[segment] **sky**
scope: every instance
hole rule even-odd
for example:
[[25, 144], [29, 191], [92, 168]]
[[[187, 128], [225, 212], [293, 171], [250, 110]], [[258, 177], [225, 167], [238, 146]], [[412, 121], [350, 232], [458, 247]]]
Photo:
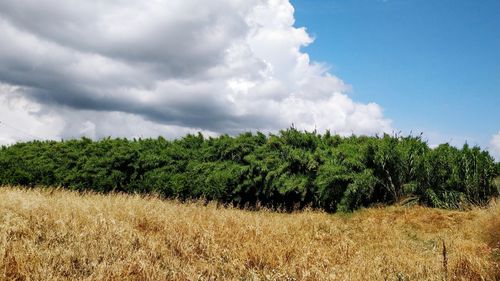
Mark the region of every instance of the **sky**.
[[491, 145], [490, 140], [500, 129], [500, 1], [492, 0], [477, 1], [459, 0], [422, 1], [396, 0], [377, 1], [367, 0], [341, 1], [321, 0], [294, 0], [296, 25], [307, 26], [308, 32], [316, 41], [304, 49], [314, 60], [328, 62], [331, 72], [353, 87], [351, 96], [360, 102], [376, 101], [384, 110], [385, 116], [393, 120], [393, 127], [406, 132], [422, 132], [434, 143], [450, 142], [459, 146], [466, 141], [486, 147]]
[[274, 132], [292, 126], [305, 130], [329, 131], [343, 135], [370, 135], [399, 132], [423, 133], [431, 145], [444, 142], [460, 145], [466, 141], [488, 149], [500, 160], [500, 16], [500, 1], [356, 0], [352, 1], [306, 0], [152, 0], [105, 0], [97, 2], [82, 0], [5, 0], [0, 2], [0, 101], [0, 145], [33, 139], [65, 139], [85, 136], [97, 139], [104, 137], [155, 137], [159, 135], [172, 138], [200, 131], [206, 135], [235, 134], [245, 131]]

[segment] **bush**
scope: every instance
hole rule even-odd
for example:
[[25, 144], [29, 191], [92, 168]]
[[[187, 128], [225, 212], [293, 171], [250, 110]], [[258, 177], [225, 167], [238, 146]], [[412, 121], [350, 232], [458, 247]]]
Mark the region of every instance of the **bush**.
[[161, 137], [157, 139], [105, 139], [94, 141], [86, 138], [57, 142], [53, 141], [20, 143], [0, 149], [0, 185], [59, 186], [71, 189], [104, 192], [157, 193], [167, 198], [191, 199], [202, 198], [236, 206], [253, 206], [260, 204], [268, 207], [290, 210], [309, 206], [332, 212], [339, 210], [348, 211], [373, 204], [391, 204], [409, 197], [429, 206], [445, 208], [460, 208], [464, 203], [482, 205], [500, 193], [493, 180], [500, 174], [500, 166], [486, 151], [466, 145], [459, 149], [444, 143], [433, 150], [418, 136], [392, 136], [386, 135], [374, 137], [358, 136], [342, 137], [328, 133], [322, 135], [312, 132], [302, 132], [292, 128], [273, 135], [245, 133], [235, 137], [224, 135], [214, 138], [205, 138], [201, 133], [170, 141]]

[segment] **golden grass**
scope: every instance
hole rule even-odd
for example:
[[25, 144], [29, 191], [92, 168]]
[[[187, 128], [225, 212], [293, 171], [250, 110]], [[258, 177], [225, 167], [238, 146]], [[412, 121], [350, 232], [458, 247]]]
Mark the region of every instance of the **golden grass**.
[[[476, 209], [465, 212], [439, 210], [421, 207], [394, 207], [367, 209], [348, 215], [334, 215], [310, 211], [288, 214], [263, 211], [253, 212], [194, 203], [185, 204], [148, 197], [117, 195], [82, 194], [58, 190], [28, 190], [2, 186], [0, 190], [0, 279], [5, 280], [446, 280], [499, 280], [500, 206], [494, 203], [487, 209]], [[446, 260], [443, 256], [443, 240], [446, 247]]]

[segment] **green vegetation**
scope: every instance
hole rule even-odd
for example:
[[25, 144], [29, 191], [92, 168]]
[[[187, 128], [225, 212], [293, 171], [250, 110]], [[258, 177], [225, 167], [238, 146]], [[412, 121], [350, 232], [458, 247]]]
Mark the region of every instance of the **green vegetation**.
[[96, 141], [85, 138], [79, 140], [32, 142], [17, 144], [0, 148], [0, 185], [59, 186], [76, 190], [92, 190], [101, 192], [156, 193], [168, 198], [178, 198], [182, 200], [202, 198], [236, 206], [251, 207], [258, 205], [289, 210], [308, 206], [332, 212], [339, 210], [348, 211], [374, 204], [388, 204], [411, 200], [430, 206], [445, 208], [460, 208], [467, 204], [484, 204], [500, 193], [493, 180], [498, 174], [498, 165], [489, 154], [478, 147], [471, 148], [465, 144], [461, 150], [444, 143], [433, 150], [418, 136], [385, 136], [379, 137], [353, 136], [345, 138], [327, 133], [322, 135], [312, 132], [302, 132], [292, 128], [273, 135], [245, 133], [235, 137], [225, 135], [215, 138], [205, 138], [201, 135], [188, 135], [181, 139], [170, 141], [163, 138], [133, 140], [108, 138]]

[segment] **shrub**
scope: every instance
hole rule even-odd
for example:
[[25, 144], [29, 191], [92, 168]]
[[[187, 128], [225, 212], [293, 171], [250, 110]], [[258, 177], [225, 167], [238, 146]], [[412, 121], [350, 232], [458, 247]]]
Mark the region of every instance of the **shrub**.
[[445, 143], [432, 150], [420, 136], [359, 136], [341, 137], [328, 132], [322, 135], [312, 132], [302, 132], [292, 128], [275, 135], [245, 133], [234, 137], [226, 135], [207, 138], [200, 134], [186, 136], [180, 139], [170, 141], [163, 138], [130, 140], [106, 138], [98, 141], [87, 139], [20, 143], [0, 149], [0, 185], [59, 186], [71, 189], [104, 192], [118, 191], [133, 193], [144, 193], [155, 192], [165, 197], [182, 199], [203, 198], [237, 206], [253, 206], [261, 204], [270, 208], [279, 208], [288, 210], [310, 206], [332, 212], [339, 210], [348, 211], [373, 204], [390, 204], [408, 197], [417, 198], [420, 203], [440, 208], [460, 208], [464, 203], [482, 205], [500, 193], [493, 180], [499, 175], [500, 165], [486, 152], [477, 147], [464, 146], [460, 149]]

